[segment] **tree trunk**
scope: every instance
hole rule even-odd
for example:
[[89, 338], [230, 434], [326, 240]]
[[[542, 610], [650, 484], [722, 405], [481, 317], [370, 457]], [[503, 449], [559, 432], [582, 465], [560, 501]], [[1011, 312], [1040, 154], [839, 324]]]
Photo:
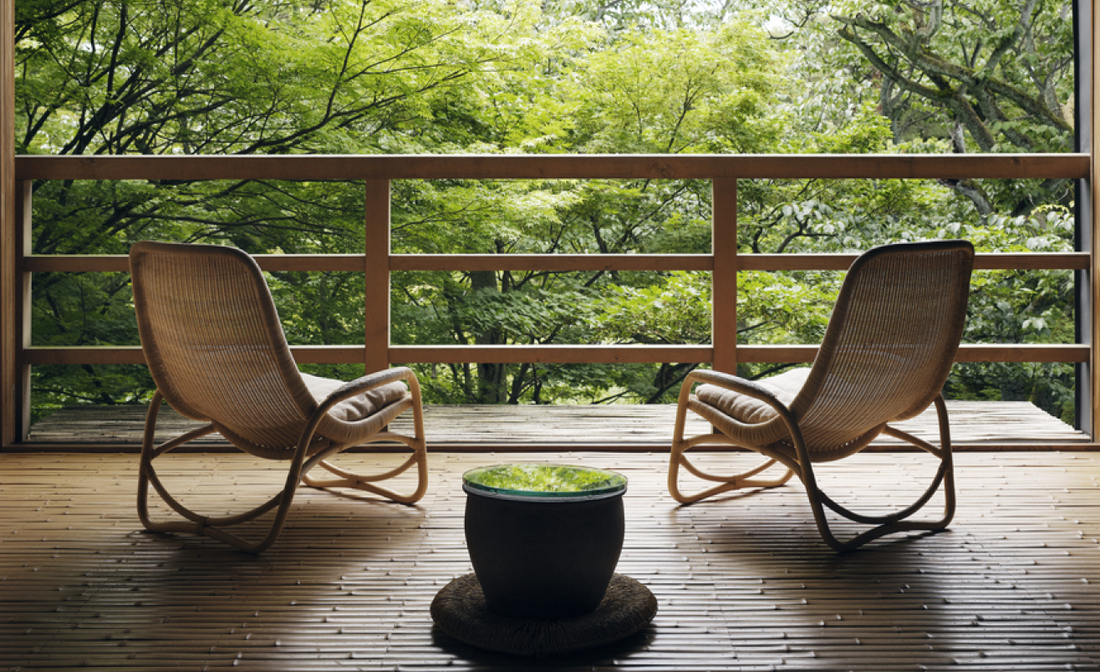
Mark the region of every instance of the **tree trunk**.
[[[506, 379], [507, 365], [500, 363], [478, 363], [477, 368], [478, 373], [477, 388], [474, 403], [483, 404], [499, 404], [507, 401], [507, 392]], [[495, 271], [473, 271], [471, 275], [471, 288], [473, 292], [484, 291], [500, 292]], [[479, 331], [474, 334], [475, 343], [479, 345], [503, 345], [501, 330], [495, 326], [488, 329]]]

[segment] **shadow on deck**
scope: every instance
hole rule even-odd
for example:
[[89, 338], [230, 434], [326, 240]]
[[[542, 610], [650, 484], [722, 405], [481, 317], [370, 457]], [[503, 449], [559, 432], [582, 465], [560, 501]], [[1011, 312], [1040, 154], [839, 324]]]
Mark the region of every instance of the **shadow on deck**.
[[[208, 538], [143, 533], [134, 508], [138, 459], [124, 454], [0, 454], [0, 669], [254, 670], [281, 671], [355, 669], [501, 671], [533, 668], [564, 671], [739, 672], [778, 670], [885, 672], [908, 670], [1100, 670], [1100, 509], [1097, 505], [1100, 454], [1093, 452], [961, 453], [956, 462], [960, 510], [947, 532], [928, 536], [895, 535], [839, 556], [821, 542], [800, 484], [678, 507], [664, 485], [667, 456], [655, 453], [547, 454], [539, 459], [578, 461], [615, 469], [628, 476], [626, 540], [618, 570], [649, 587], [660, 607], [650, 627], [618, 644], [537, 662], [481, 651], [451, 639], [432, 626], [429, 602], [451, 579], [472, 571], [463, 536], [462, 471], [503, 460], [501, 455], [441, 452], [431, 455], [429, 494], [415, 507], [368, 501], [364, 497], [300, 488], [284, 532], [273, 547], [258, 557], [238, 552]], [[166, 456], [177, 493], [212, 513], [235, 510], [281, 487], [285, 465], [237, 454]], [[822, 468], [820, 484], [838, 499], [875, 512], [911, 499], [922, 469], [921, 454], [864, 453]], [[356, 454], [340, 458], [363, 466], [392, 464], [400, 456]], [[715, 453], [702, 456], [719, 463], [748, 456]], [[157, 505], [157, 520], [171, 514]]]

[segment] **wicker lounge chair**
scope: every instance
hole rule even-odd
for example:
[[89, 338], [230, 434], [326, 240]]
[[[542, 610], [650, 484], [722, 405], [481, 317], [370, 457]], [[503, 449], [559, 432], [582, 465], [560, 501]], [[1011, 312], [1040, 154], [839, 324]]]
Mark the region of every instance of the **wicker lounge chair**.
[[[408, 368], [394, 368], [365, 376], [349, 383], [300, 373], [288, 347], [266, 283], [255, 260], [238, 249], [212, 245], [188, 245], [144, 241], [134, 245], [130, 253], [135, 307], [144, 354], [157, 388], [150, 405], [145, 426], [139, 478], [138, 511], [143, 524], [149, 531], [194, 533], [212, 537], [246, 551], [259, 552], [270, 546], [283, 526], [299, 480], [313, 487], [344, 487], [360, 489], [403, 503], [416, 502], [426, 491], [427, 468], [420, 391], [416, 377]], [[168, 492], [153, 466], [154, 459], [197, 438], [217, 431], [240, 450], [264, 458], [290, 461], [283, 491], [254, 509], [235, 515], [209, 518], [185, 507]], [[353, 446], [374, 441], [402, 442], [413, 452], [400, 466], [381, 474], [362, 476], [334, 466], [327, 459]], [[184, 416], [208, 424], [154, 447], [154, 434], [162, 399]], [[272, 509], [277, 509], [270, 531], [259, 542], [249, 542], [224, 528], [259, 517]], [[166, 503], [188, 521], [153, 522], [148, 511], [148, 490], [150, 482]], [[417, 483], [412, 494], [399, 494], [377, 484], [416, 466]], [[412, 408], [415, 437], [391, 433], [385, 428], [399, 413]], [[308, 473], [317, 465], [338, 476], [327, 480], [313, 480]]]
[[[757, 382], [714, 371], [699, 370], [690, 374], [681, 387], [670, 460], [669, 489], [674, 499], [685, 504], [738, 488], [779, 486], [797, 474], [804, 484], [818, 529], [827, 543], [836, 550], [850, 550], [883, 535], [903, 530], [943, 530], [953, 517], [955, 504], [949, 424], [941, 392], [957, 350], [965, 319], [974, 252], [965, 240], [887, 245], [875, 248], [858, 258], [848, 271], [813, 367], [798, 369]], [[912, 505], [888, 515], [860, 515], [838, 504], [817, 488], [812, 464], [842, 459], [866, 447], [881, 433], [901, 439], [936, 456], [941, 462], [931, 485]], [[755, 469], [732, 476], [707, 473], [688, 460], [687, 450], [706, 443], [731, 444], [758, 452], [768, 458]], [[939, 448], [886, 424], [914, 417], [934, 403], [939, 419], [940, 444]], [[875, 526], [842, 543], [830, 531], [823, 506], [853, 521]], [[946, 508], [940, 520], [918, 522], [907, 520], [930, 500], [942, 482]], [[690, 409], [714, 425], [714, 433], [684, 439], [686, 411]], [[695, 476], [718, 484], [691, 495], [679, 489], [680, 466]], [[764, 472], [774, 466], [786, 472], [768, 479]]]

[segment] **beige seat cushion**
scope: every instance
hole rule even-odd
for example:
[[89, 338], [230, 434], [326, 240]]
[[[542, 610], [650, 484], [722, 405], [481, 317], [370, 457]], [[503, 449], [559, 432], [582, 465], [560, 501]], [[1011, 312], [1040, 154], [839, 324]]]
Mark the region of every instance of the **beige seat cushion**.
[[[373, 414], [388, 405], [401, 400], [408, 394], [408, 389], [403, 382], [398, 381], [369, 390], [365, 393], [357, 395], [336, 404], [329, 412], [332, 417], [347, 422], [356, 422]], [[320, 377], [303, 373], [302, 378], [313, 397], [320, 403], [330, 394], [346, 383], [343, 381]]]
[[[696, 393], [698, 400], [713, 407], [728, 416], [742, 423], [753, 425], [763, 423], [778, 417], [774, 409], [761, 400], [714, 385], [707, 384], [697, 388]], [[771, 390], [782, 403], [789, 407], [807, 379], [811, 368], [799, 368], [790, 370], [778, 375], [762, 379], [755, 382]]]

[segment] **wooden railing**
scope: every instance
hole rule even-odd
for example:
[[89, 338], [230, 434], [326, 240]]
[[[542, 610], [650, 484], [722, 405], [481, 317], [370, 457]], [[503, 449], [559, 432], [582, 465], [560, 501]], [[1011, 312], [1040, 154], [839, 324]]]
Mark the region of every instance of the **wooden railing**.
[[[29, 324], [31, 273], [128, 271], [126, 256], [38, 256], [30, 254], [31, 185], [37, 180], [363, 180], [366, 192], [364, 255], [258, 255], [262, 269], [274, 271], [364, 271], [366, 315], [390, 315], [390, 272], [419, 270], [458, 271], [497, 270], [580, 271], [710, 271], [713, 285], [713, 328], [711, 345], [549, 345], [529, 346], [391, 345], [388, 320], [367, 320], [362, 346], [296, 346], [291, 349], [300, 363], [363, 363], [367, 370], [383, 369], [394, 363], [494, 362], [499, 363], [538, 362], [579, 363], [704, 362], [722, 370], [734, 370], [738, 362], [810, 362], [817, 345], [737, 345], [737, 270], [845, 270], [855, 256], [841, 254], [739, 255], [737, 248], [737, 179], [838, 179], [1089, 178], [1090, 158], [1087, 154], [1047, 155], [676, 155], [510, 156], [108, 156], [98, 157], [22, 156], [16, 158], [16, 230], [3, 232], [12, 261], [6, 301], [4, 391], [12, 390], [3, 407], [3, 445], [21, 442], [28, 427], [30, 366], [46, 364], [131, 364], [144, 362], [139, 346], [31, 347]], [[390, 182], [402, 179], [708, 179], [713, 189], [712, 253], [690, 255], [464, 255], [391, 254], [390, 249]], [[1055, 345], [962, 345], [957, 362], [1091, 362], [1090, 343]], [[1093, 266], [1090, 252], [977, 255], [978, 269], [1062, 269], [1090, 271]], [[1091, 308], [1083, 318], [1093, 325]]]

